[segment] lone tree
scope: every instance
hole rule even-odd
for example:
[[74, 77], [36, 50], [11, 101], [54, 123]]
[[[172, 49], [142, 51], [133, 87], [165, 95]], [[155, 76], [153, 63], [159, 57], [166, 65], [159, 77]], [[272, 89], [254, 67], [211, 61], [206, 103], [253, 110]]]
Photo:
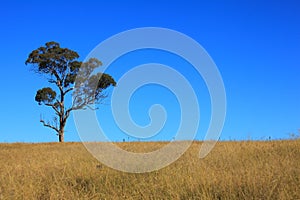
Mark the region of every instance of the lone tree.
[[[42, 119], [39, 121], [46, 127], [48, 127], [56, 131], [60, 142], [64, 142], [64, 132], [66, 123], [71, 111], [81, 109], [85, 109], [91, 105], [99, 103], [107, 96], [103, 91], [110, 86], [116, 86], [116, 83], [110, 75], [103, 73], [92, 74], [94, 70], [103, 64], [98, 59], [94, 58], [89, 59], [87, 62], [82, 62], [78, 61], [79, 56], [78, 53], [69, 49], [60, 47], [59, 43], [55, 42], [48, 42], [43, 46], [31, 52], [26, 60], [25, 64], [32, 64], [32, 70], [36, 73], [45, 75], [49, 83], [55, 87], [46, 87], [38, 90], [35, 97], [35, 101], [37, 101], [39, 105], [44, 105], [53, 109], [56, 115], [51, 122], [46, 122]], [[67, 108], [65, 98], [71, 92], [73, 96], [73, 100]], [[78, 90], [76, 84], [80, 85]], [[74, 88], [75, 85], [76, 91]]]

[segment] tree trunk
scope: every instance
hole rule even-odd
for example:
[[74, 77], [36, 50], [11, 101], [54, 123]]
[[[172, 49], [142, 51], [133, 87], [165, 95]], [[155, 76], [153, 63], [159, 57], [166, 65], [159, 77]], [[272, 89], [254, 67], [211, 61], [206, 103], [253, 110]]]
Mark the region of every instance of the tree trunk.
[[64, 133], [65, 123], [64, 122], [60, 122], [60, 127], [58, 137], [59, 135], [59, 142], [64, 142]]
[[62, 131], [59, 135], [59, 142], [64, 142], [64, 133]]

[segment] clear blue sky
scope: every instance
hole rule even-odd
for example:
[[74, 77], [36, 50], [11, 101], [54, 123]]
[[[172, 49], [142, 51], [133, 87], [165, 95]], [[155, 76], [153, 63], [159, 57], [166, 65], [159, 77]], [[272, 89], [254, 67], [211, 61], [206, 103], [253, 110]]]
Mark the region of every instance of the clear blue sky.
[[[300, 4], [297, 0], [243, 1], [166, 1], [162, 0], [144, 1], [135, 1], [131, 0], [123, 1], [50, 1], [11, 1], [1, 2], [0, 11], [0, 23], [1, 27], [0, 48], [1, 67], [0, 80], [1, 89], [0, 108], [0, 142], [45, 142], [58, 141], [55, 133], [50, 129], [44, 127], [39, 123], [40, 113], [44, 113], [45, 117], [52, 114], [34, 101], [35, 91], [48, 84], [45, 79], [29, 71], [29, 67], [24, 64], [29, 52], [49, 41], [57, 41], [63, 46], [77, 51], [83, 60], [92, 49], [102, 41], [115, 34], [129, 29], [141, 27], [163, 27], [179, 31], [193, 38], [203, 46], [215, 62], [223, 78], [227, 94], [227, 116], [221, 139], [246, 139], [287, 138], [290, 132], [296, 132], [300, 127]], [[166, 128], [156, 139], [170, 139], [178, 126], [179, 112], [176, 108], [176, 99], [164, 88], [153, 86], [136, 92], [130, 105], [133, 120], [142, 125], [147, 125], [147, 110], [152, 103], [160, 103], [164, 105], [170, 117], [166, 123]], [[172, 61], [168, 63], [178, 69], [181, 62], [178, 58], [168, 55], [155, 57], [157, 52], [145, 52], [136, 53], [120, 59], [109, 69], [109, 73], [117, 79], [121, 77], [122, 73], [137, 64], [141, 64], [141, 57], [145, 63], [157, 57], [157, 62]], [[210, 117], [209, 96], [204, 84], [197, 75], [190, 75], [191, 83], [195, 83], [194, 79], [198, 79], [196, 91], [199, 99], [201, 110], [201, 119], [199, 132], [197, 138], [202, 139], [207, 128]], [[111, 130], [111, 139], [121, 141], [125, 136], [118, 132], [110, 117], [110, 105], [103, 105], [98, 112], [100, 121], [104, 122], [105, 128]], [[80, 141], [71, 117], [67, 124], [66, 141]], [[189, 75], [190, 70], [183, 68], [181, 73]], [[153, 98], [146, 98], [149, 94]]]

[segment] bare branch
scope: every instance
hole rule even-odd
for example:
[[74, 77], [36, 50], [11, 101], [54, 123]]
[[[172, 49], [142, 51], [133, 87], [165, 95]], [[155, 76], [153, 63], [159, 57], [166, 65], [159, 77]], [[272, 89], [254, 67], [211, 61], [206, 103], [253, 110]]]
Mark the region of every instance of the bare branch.
[[68, 92], [69, 92], [73, 90], [73, 88], [71, 88], [67, 89], [64, 93], [65, 96]]
[[54, 104], [51, 104], [47, 103], [44, 105], [51, 107], [55, 110], [56, 114], [59, 115], [61, 114], [57, 108], [56, 108]]
[[67, 111], [66, 109], [65, 119], [67, 119], [69, 117], [70, 113], [73, 109], [73, 107], [69, 108]]
[[51, 125], [50, 124], [49, 122], [47, 123], [43, 120], [41, 118], [40, 122], [46, 127], [48, 127], [54, 130], [58, 133], [59, 133], [59, 132], [58, 128]]
[[96, 107], [97, 108], [93, 108], [89, 105], [91, 104], [88, 104], [85, 106], [91, 110], [94, 110], [92, 111], [99, 109]]
[[56, 81], [51, 78], [51, 79], [48, 80], [49, 83], [56, 83]]

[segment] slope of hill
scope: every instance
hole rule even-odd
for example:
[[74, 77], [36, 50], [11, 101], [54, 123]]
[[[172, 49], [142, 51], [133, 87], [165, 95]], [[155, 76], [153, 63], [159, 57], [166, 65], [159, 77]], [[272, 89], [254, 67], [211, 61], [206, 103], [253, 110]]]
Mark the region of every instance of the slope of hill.
[[[165, 168], [154, 172], [141, 174], [131, 174], [117, 171], [103, 165], [90, 155], [81, 143], [71, 143], [59, 144], [55, 143], [35, 144], [0, 144], [0, 199], [300, 199], [300, 140], [290, 141], [242, 142], [219, 142], [210, 154], [205, 159], [199, 159], [198, 155], [201, 142], [195, 142], [179, 160]], [[142, 152], [157, 149], [165, 143], [118, 143], [123, 148], [131, 151]]]

